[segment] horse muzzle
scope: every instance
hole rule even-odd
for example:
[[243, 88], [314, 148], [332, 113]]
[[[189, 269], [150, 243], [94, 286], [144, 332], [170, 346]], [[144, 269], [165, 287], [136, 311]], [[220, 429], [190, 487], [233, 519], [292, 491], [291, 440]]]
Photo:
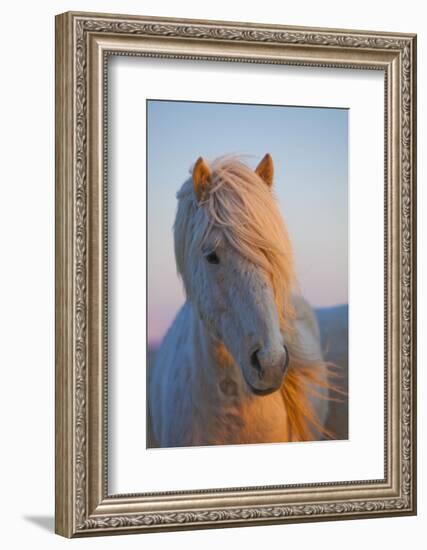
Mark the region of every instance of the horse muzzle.
[[281, 349], [269, 350], [257, 349], [251, 354], [250, 361], [250, 368], [244, 375], [246, 381], [252, 392], [257, 395], [267, 395], [276, 391], [280, 388], [283, 383], [285, 375], [289, 365], [289, 353], [287, 348], [284, 344]]

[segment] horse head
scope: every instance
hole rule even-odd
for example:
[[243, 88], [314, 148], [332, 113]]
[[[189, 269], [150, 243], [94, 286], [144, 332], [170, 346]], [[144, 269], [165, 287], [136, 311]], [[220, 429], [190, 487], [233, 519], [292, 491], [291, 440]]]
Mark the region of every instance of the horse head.
[[273, 161], [268, 153], [254, 171], [239, 160], [228, 157], [220, 159], [209, 165], [200, 157], [195, 164], [190, 178], [178, 194], [178, 209], [175, 224], [175, 248], [178, 270], [183, 280], [187, 296], [212, 337], [222, 343], [239, 366], [249, 391], [260, 396], [278, 390], [282, 385], [289, 362], [289, 354], [286, 342], [286, 317], [292, 315], [290, 296], [294, 276], [292, 255], [287, 232], [272, 192], [273, 174]]

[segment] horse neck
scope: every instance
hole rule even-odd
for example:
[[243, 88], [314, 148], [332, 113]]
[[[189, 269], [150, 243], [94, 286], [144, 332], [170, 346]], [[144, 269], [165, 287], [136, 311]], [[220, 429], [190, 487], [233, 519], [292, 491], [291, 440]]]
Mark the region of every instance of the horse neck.
[[216, 373], [217, 367], [215, 359], [216, 340], [209, 332], [197, 313], [196, 309], [191, 302], [188, 302], [188, 306], [190, 310], [190, 332], [191, 342], [192, 362], [198, 372], [203, 372], [205, 376], [212, 375], [213, 378]]
[[208, 399], [213, 398], [216, 392], [216, 388], [224, 367], [233, 372], [236, 367], [233, 359], [226, 349], [222, 342], [211, 334], [205, 324], [200, 318], [195, 307], [189, 301], [187, 305], [190, 311], [189, 318], [190, 320], [189, 327], [193, 387], [194, 391], [200, 396], [200, 388], [203, 388], [203, 393], [207, 392], [204, 398]]

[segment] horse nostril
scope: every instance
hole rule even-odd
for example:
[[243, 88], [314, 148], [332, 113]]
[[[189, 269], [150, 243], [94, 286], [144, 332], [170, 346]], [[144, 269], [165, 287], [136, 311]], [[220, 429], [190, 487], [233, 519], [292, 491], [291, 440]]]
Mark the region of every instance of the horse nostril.
[[257, 372], [259, 378], [262, 379], [263, 377], [263, 370], [259, 361], [258, 356], [258, 351], [260, 350], [255, 350], [251, 355], [251, 363], [254, 368]]
[[288, 368], [289, 364], [289, 353], [288, 349], [286, 345], [283, 345], [285, 352], [286, 356], [285, 358], [285, 362], [283, 368], [283, 372], [286, 372]]

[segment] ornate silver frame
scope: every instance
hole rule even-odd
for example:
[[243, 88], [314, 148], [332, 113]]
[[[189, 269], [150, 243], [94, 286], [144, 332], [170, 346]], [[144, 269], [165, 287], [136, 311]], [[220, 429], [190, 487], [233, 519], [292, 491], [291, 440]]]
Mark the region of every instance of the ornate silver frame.
[[[56, 17], [56, 512], [56, 532], [66, 537], [199, 528], [406, 515], [416, 514], [416, 210], [416, 36], [409, 34], [288, 27], [213, 21], [204, 21], [83, 13], [66, 13]], [[106, 166], [106, 59], [108, 55], [130, 55], [253, 63], [294, 64], [306, 66], [360, 68], [385, 71], [385, 152], [386, 303], [385, 426], [385, 479], [348, 482], [148, 494], [108, 495], [106, 472], [106, 295], [105, 280], [106, 256], [105, 242]]]

